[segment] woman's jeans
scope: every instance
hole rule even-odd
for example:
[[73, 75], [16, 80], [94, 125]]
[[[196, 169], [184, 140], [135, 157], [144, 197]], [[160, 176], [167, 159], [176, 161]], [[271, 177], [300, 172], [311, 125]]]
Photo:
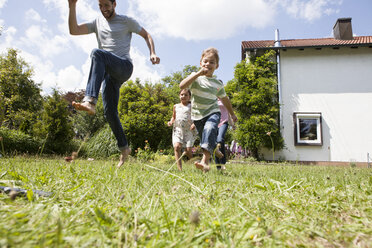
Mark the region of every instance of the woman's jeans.
[[220, 150], [224, 156], [220, 159], [216, 156], [215, 159], [215, 163], [218, 164], [226, 164], [226, 159], [225, 142], [225, 135], [228, 129], [228, 122], [225, 122], [219, 127], [218, 132], [217, 140], [217, 144], [219, 143], [221, 146]]
[[118, 115], [118, 107], [120, 92], [120, 88], [123, 83], [129, 79], [133, 71], [133, 67], [132, 63], [129, 59], [121, 58], [110, 52], [100, 49], [94, 49], [91, 54], [91, 58], [92, 60], [90, 72], [86, 89], [84, 101], [90, 102], [96, 105], [100, 90], [102, 86], [102, 97], [105, 117], [109, 124], [116, 138], [119, 149], [122, 150], [128, 148], [128, 143]]
[[212, 155], [216, 146], [216, 142], [218, 130], [218, 125], [220, 121], [221, 112], [217, 112], [213, 113], [206, 117], [200, 120], [194, 121], [194, 123], [198, 132], [200, 139], [200, 147], [210, 152], [211, 156]]

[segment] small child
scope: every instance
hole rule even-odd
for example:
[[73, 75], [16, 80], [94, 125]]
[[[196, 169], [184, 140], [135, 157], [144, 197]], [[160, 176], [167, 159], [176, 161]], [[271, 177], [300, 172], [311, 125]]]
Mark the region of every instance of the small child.
[[[220, 169], [225, 170], [225, 166], [227, 158], [226, 154], [225, 143], [225, 135], [227, 131], [229, 125], [231, 125], [234, 130], [235, 126], [226, 108], [220, 100], [218, 100], [218, 104], [220, 109], [221, 115], [220, 121], [218, 125], [217, 147], [216, 151], [215, 162], [217, 165], [217, 169]], [[218, 153], [220, 153], [219, 157]]]
[[193, 131], [195, 127], [192, 122], [191, 117], [191, 105], [190, 101], [191, 93], [189, 89], [182, 89], [179, 94], [180, 102], [179, 104], [175, 104], [173, 108], [173, 114], [171, 119], [168, 123], [168, 126], [173, 126], [172, 142], [173, 144], [175, 156], [177, 162], [177, 166], [180, 171], [182, 170], [181, 151], [182, 147], [186, 147], [185, 153], [190, 160], [192, 157], [192, 148], [194, 144], [195, 139], [195, 135]]
[[231, 103], [225, 92], [223, 83], [217, 79], [213, 77], [213, 73], [219, 67], [219, 57], [217, 49], [213, 48], [209, 48], [203, 51], [200, 62], [201, 69], [197, 72], [191, 74], [180, 83], [180, 88], [183, 89], [190, 88], [192, 94], [191, 99], [192, 104], [191, 115], [192, 120], [193, 120], [200, 137], [200, 145], [203, 150], [203, 156], [201, 162], [195, 162], [196, 168], [207, 172], [210, 170], [209, 163], [211, 156], [216, 147], [216, 141], [220, 119], [221, 115], [217, 100], [219, 98], [227, 109], [233, 121], [236, 122], [237, 118], [233, 111]]

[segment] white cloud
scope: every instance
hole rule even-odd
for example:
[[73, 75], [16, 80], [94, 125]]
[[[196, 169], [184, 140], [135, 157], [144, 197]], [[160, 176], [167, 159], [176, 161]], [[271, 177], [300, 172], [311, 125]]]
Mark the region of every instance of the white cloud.
[[333, 14], [337, 14], [341, 11], [338, 9], [336, 9], [328, 8], [324, 10], [324, 14], [328, 15], [329, 16]]
[[51, 30], [45, 27], [37, 25], [32, 25], [25, 31], [25, 36], [20, 39], [22, 46], [27, 47], [31, 49], [35, 49], [40, 52], [41, 55], [45, 58], [55, 57], [57, 55], [65, 51], [68, 46], [68, 37], [61, 35], [53, 35]]
[[138, 78], [143, 82], [150, 81], [154, 83], [155, 83], [161, 80], [163, 73], [164, 75], [164, 70], [163, 66], [159, 64], [157, 65], [152, 65], [149, 61], [149, 56], [146, 56], [142, 53], [136, 47], [132, 47], [131, 50], [130, 55], [133, 61], [133, 65], [134, 69], [132, 74], [131, 79], [134, 80]]
[[293, 17], [307, 20], [312, 21], [320, 18], [324, 15], [328, 15], [339, 12], [339, 7], [343, 1], [341, 0], [312, 0], [308, 1], [302, 0], [276, 0], [277, 4], [281, 5], [286, 11], [287, 13]]
[[[17, 31], [17, 30], [15, 27], [11, 26], [7, 28], [2, 30], [0, 38], [1, 38], [0, 47], [0, 51], [5, 52], [7, 48], [12, 47], [12, 46], [14, 43], [14, 36], [16, 35]], [[0, 21], [0, 25], [2, 25], [1, 23]], [[2, 40], [6, 39], [5, 40], [5, 41]]]
[[56, 88], [65, 92], [69, 91], [73, 91], [82, 88], [83, 82], [83, 76], [81, 72], [72, 65], [57, 71], [52, 60], [44, 60], [38, 56], [25, 52], [21, 52], [20, 56], [28, 63], [33, 67], [34, 71], [33, 79], [34, 81], [42, 84], [41, 86], [44, 94], [49, 94], [52, 92], [52, 88]]
[[78, 90], [82, 88], [85, 89], [85, 85], [83, 82], [83, 76], [79, 69], [77, 69], [73, 66], [71, 65], [59, 71], [57, 75], [57, 84], [59, 88], [66, 92], [69, 91], [73, 91]]
[[1, 37], [4, 27], [3, 29], [4, 20], [0, 19], [0, 35]]
[[[76, 3], [78, 23], [81, 19], [83, 22], [90, 21], [96, 18], [98, 12], [94, 9], [93, 4], [95, 4], [98, 6], [98, 1], [80, 0]], [[59, 10], [61, 19], [64, 21], [65, 25], [67, 25], [67, 22], [69, 10], [68, 1], [64, 0], [63, 1], [59, 0], [43, 0], [43, 2], [46, 6], [50, 8]]]
[[72, 43], [75, 46], [80, 50], [84, 52], [85, 54], [90, 55], [91, 52], [93, 48], [97, 48], [98, 46], [96, 38], [94, 34], [88, 34], [90, 35], [73, 36], [69, 36], [69, 39]]
[[4, 7], [7, 1], [8, 0], [0, 0], [0, 9]]
[[33, 9], [28, 9], [30, 10], [26, 11], [25, 16], [26, 20], [29, 21], [33, 21], [42, 23], [46, 23], [46, 20], [41, 18], [40, 14], [36, 11]]
[[47, 92], [50, 93], [51, 88], [56, 86], [56, 76], [54, 72], [53, 73], [54, 67], [53, 62], [49, 60], [42, 60], [38, 55], [32, 54], [24, 50], [22, 50], [19, 54], [19, 56], [23, 58], [33, 69], [34, 70], [34, 74], [32, 78], [35, 82], [40, 83], [42, 83], [42, 89]]
[[151, 30], [151, 33], [159, 35], [181, 38], [188, 40], [223, 39], [231, 37], [246, 27], [262, 28], [269, 24], [273, 19], [275, 12], [275, 6], [266, 1], [262, 0], [186, 0], [182, 1], [166, 0], [129, 0], [130, 7], [128, 13], [144, 24], [145, 28]]

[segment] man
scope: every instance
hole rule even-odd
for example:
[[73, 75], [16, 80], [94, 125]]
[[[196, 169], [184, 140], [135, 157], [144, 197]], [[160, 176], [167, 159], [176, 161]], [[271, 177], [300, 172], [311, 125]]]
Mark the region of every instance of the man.
[[92, 62], [84, 99], [82, 103], [73, 102], [74, 109], [85, 111], [92, 115], [95, 115], [95, 107], [99, 94], [100, 89], [102, 86], [102, 95], [105, 117], [109, 124], [117, 140], [118, 146], [121, 152], [120, 160], [117, 167], [121, 167], [130, 153], [130, 149], [119, 118], [117, 110], [121, 85], [130, 78], [133, 70], [133, 65], [129, 54], [131, 38], [133, 32], [143, 37], [146, 42], [150, 52], [150, 59], [153, 64], [159, 64], [160, 60], [155, 51], [154, 43], [150, 34], [133, 19], [124, 15], [119, 15], [115, 13], [116, 4], [116, 0], [98, 0], [99, 6], [102, 16], [97, 17], [94, 21], [82, 24], [77, 24], [76, 13], [76, 4], [78, 0], [68, 0], [69, 6], [69, 29], [71, 35], [81, 35], [95, 33], [97, 38], [99, 49], [94, 49], [91, 54]]

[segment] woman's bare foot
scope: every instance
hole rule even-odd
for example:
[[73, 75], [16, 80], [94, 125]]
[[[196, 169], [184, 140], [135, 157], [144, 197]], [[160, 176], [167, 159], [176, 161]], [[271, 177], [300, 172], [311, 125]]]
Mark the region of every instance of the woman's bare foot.
[[200, 161], [201, 162], [197, 161], [193, 164], [195, 164], [196, 168], [203, 171], [204, 172], [208, 172], [210, 169], [209, 165], [207, 165], [203, 163]]
[[96, 111], [95, 109], [95, 105], [88, 102], [79, 103], [74, 101], [73, 100], [72, 105], [76, 110], [83, 111], [87, 112], [89, 115], [94, 115]]
[[131, 149], [129, 147], [125, 149], [124, 149], [121, 154], [120, 157], [119, 164], [118, 162], [117, 168], [120, 168], [124, 163], [127, 159], [130, 153], [131, 153]]

